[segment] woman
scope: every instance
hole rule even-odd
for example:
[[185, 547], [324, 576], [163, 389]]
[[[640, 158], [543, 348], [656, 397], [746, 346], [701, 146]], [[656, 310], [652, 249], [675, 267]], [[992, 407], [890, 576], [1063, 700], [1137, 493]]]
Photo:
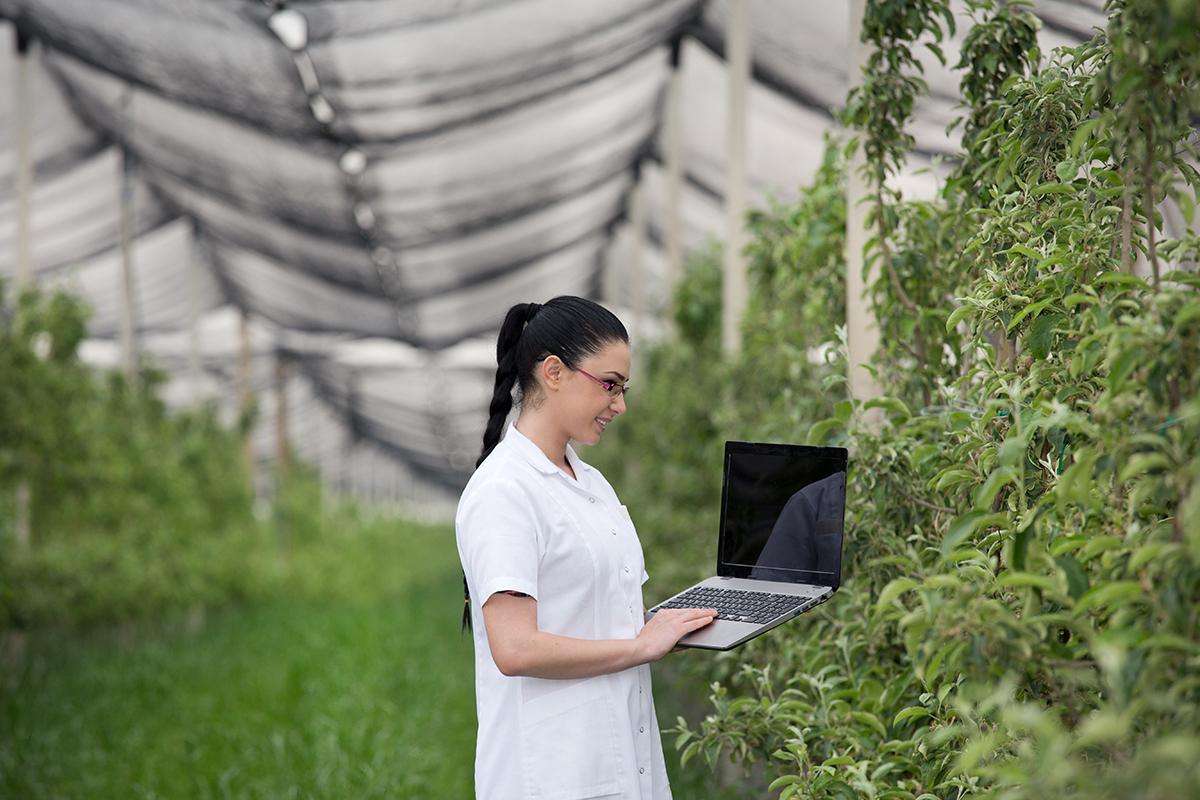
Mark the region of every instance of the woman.
[[[647, 666], [670, 652], [682, 636], [713, 621], [714, 609], [663, 610], [645, 624], [641, 585], [646, 579], [640, 543], [629, 514], [600, 472], [580, 460], [568, 441], [594, 444], [625, 407], [624, 395], [631, 364], [628, 334], [618, 319], [600, 305], [580, 297], [561, 296], [544, 304], [518, 304], [509, 310], [498, 337], [496, 381], [481, 456], [461, 498], [456, 519], [456, 537], [467, 593], [465, 619], [474, 632], [478, 726], [475, 778], [477, 800], [556, 800], [609, 797], [661, 800], [670, 794]], [[512, 406], [514, 386], [519, 390], [520, 415], [499, 438]]]

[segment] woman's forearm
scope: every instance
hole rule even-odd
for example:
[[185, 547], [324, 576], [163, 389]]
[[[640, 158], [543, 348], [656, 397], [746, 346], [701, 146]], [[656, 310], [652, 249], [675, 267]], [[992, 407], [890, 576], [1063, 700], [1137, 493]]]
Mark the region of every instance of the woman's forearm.
[[504, 657], [495, 661], [505, 675], [556, 679], [585, 678], [622, 671], [649, 661], [638, 639], [620, 639], [590, 640], [556, 635], [535, 630], [522, 637], [520, 641], [512, 643]]

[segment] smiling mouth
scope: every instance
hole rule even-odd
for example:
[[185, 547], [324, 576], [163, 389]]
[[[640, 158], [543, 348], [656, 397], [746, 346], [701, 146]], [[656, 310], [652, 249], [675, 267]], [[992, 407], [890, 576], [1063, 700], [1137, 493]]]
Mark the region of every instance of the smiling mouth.
[[611, 421], [597, 416], [594, 420], [600, 428], [602, 432], [607, 426]]

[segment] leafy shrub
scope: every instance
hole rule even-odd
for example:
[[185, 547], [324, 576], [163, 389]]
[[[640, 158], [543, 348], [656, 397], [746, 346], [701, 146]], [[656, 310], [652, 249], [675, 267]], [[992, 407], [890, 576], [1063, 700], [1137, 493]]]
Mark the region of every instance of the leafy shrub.
[[[1189, 4], [1130, 3], [1113, 3], [1108, 33], [1044, 61], [1031, 47], [1033, 22], [1021, 3], [977, 3], [965, 89], [968, 129], [962, 157], [934, 202], [907, 202], [882, 190], [895, 143], [875, 144], [874, 254], [883, 269], [872, 294], [884, 341], [873, 363], [888, 395], [865, 404], [845, 399], [839, 384], [844, 364], [812, 364], [807, 332], [826, 330], [841, 308], [776, 303], [779, 274], [828, 298], [845, 273], [769, 247], [775, 267], [755, 271], [756, 302], [745, 320], [748, 348], [733, 362], [697, 357], [692, 341], [669, 341], [652, 353], [615, 445], [631, 463], [615, 482], [644, 531], [651, 571], [704, 542], [704, 557], [686, 556], [695, 573], [709, 568], [722, 438], [843, 442], [852, 452], [844, 582], [833, 603], [737, 651], [693, 664], [712, 681], [710, 714], [695, 727], [681, 719], [677, 729], [683, 757], [732, 755], [746, 764], [768, 764], [782, 797], [1189, 797], [1200, 783], [1200, 615], [1200, 281], [1192, 270], [1198, 249], [1193, 231], [1176, 241], [1159, 242], [1156, 203], [1168, 196], [1190, 216], [1199, 184], [1184, 120], [1200, 106], [1200, 14]], [[805, 241], [816, 223], [802, 211], [831, 184], [827, 174], [801, 199], [785, 233], [759, 227], [752, 249], [760, 254], [772, 239]], [[881, 80], [851, 103], [860, 120], [870, 120], [899, 84]], [[802, 253], [839, 253], [841, 232], [831, 227]], [[898, 2], [869, 3], [879, 38]], [[702, 528], [664, 529], [675, 512], [705, 517]], [[1131, 273], [1139, 251], [1152, 266], [1152, 282]], [[867, 135], [896, 135], [903, 121], [864, 129]], [[905, 6], [935, 18], [940, 3]], [[680, 293], [703, 286], [693, 273]], [[659, 591], [681, 589], [681, 573]], [[770, 304], [784, 319], [760, 313]]]

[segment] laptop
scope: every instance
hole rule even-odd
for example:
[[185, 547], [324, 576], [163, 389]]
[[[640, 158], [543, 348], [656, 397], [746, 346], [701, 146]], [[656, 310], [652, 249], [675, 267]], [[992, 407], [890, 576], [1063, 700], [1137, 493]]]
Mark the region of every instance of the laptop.
[[727, 651], [827, 601], [840, 585], [846, 485], [847, 452], [844, 448], [728, 441], [725, 446], [720, 530], [717, 553], [717, 574], [662, 602], [647, 612], [647, 619], [661, 608], [716, 608], [719, 616], [710, 624], [681, 638], [679, 646]]

